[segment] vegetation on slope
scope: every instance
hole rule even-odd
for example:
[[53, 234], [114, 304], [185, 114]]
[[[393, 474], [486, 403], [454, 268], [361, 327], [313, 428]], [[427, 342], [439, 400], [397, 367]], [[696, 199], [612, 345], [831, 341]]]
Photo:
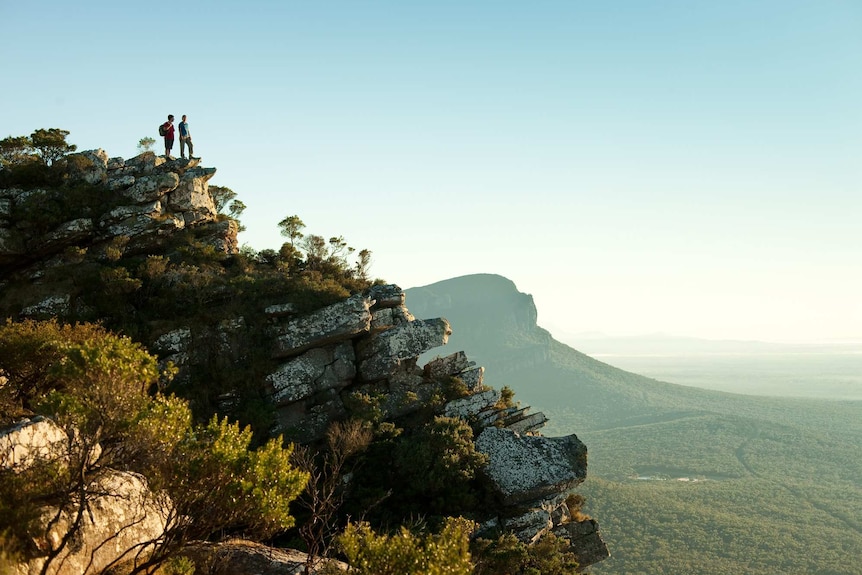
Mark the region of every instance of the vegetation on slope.
[[[30, 557], [35, 513], [46, 503], [77, 503], [82, 514], [95, 495], [98, 472], [106, 467], [143, 473], [154, 490], [172, 495], [171, 518], [181, 518], [137, 568], [148, 571], [191, 539], [223, 538], [233, 533], [297, 543], [314, 555], [337, 549], [375, 574], [398, 568], [402, 556], [412, 557], [424, 572], [466, 572], [518, 575], [566, 575], [578, 568], [564, 541], [550, 537], [540, 546], [527, 546], [508, 535], [468, 545], [468, 520], [453, 520], [448, 515], [475, 513], [491, 502], [476, 475], [484, 460], [472, 442], [472, 429], [464, 421], [434, 417], [430, 408], [407, 421], [384, 422], [374, 417], [374, 397], [368, 397], [329, 446], [308, 446], [292, 455], [293, 447], [267, 438], [273, 411], [258, 382], [275, 368], [262, 339], [267, 321], [262, 311], [269, 305], [290, 302], [299, 314], [313, 310], [369, 288], [370, 251], [360, 250], [353, 265], [348, 259], [354, 252], [342, 237], [305, 236], [299, 216], [289, 216], [279, 225], [288, 241], [279, 249], [223, 254], [204, 243], [194, 227], [173, 234], [154, 255], [127, 254], [123, 236], [104, 243], [81, 243], [52, 254], [51, 264], [39, 270], [40, 280], [36, 285], [27, 271], [36, 260], [2, 266], [4, 280], [0, 316], [14, 319], [35, 289], [69, 293], [71, 306], [65, 322], [8, 322], [0, 336], [0, 421], [41, 414], [54, 418], [82, 441], [67, 455], [72, 467], [53, 467], [48, 482], [42, 465], [20, 474], [2, 471], [0, 500], [6, 543], [3, 552]], [[71, 161], [53, 153], [64, 146], [66, 131], [48, 131], [60, 140], [52, 149], [33, 149], [35, 138], [8, 138], [0, 142], [0, 187], [47, 188], [37, 202], [17, 201], [14, 220], [32, 222], [37, 233], [111, 206], [115, 198], [99, 185], [70, 184], [66, 176]], [[197, 342], [197, 354], [182, 386], [174, 382], [170, 367], [160, 373], [155, 359], [139, 342], [150, 342], [176, 328], [215, 328], [232, 326], [233, 351], [228, 355], [216, 328], [210, 342]], [[238, 218], [244, 207], [230, 188], [215, 188], [218, 207], [230, 210], [223, 218]], [[307, 488], [292, 510], [287, 509], [308, 479]], [[104, 447], [98, 459], [88, 457], [96, 443]], [[345, 474], [352, 474], [350, 497], [345, 493]], [[363, 517], [369, 522], [350, 526], [349, 517]], [[455, 381], [446, 392], [456, 397], [460, 389]], [[113, 378], [122, 376], [124, 385], [110, 387]], [[228, 406], [220, 400], [228, 393], [232, 400]], [[94, 377], [100, 385], [84, 385]]]

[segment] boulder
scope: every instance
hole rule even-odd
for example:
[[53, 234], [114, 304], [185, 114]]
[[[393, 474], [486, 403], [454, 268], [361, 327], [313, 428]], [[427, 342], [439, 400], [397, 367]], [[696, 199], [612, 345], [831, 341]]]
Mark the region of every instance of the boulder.
[[284, 358], [299, 354], [313, 347], [317, 347], [346, 340], [368, 332], [370, 328], [371, 316], [370, 307], [373, 300], [358, 294], [340, 302], [331, 305], [305, 316], [290, 319], [275, 329], [275, 341], [272, 353], [272, 358]]
[[178, 175], [172, 172], [148, 175], [137, 177], [133, 185], [120, 191], [120, 195], [136, 203], [143, 204], [158, 200], [179, 186], [180, 180]]
[[371, 326], [373, 330], [377, 330], [410, 323], [416, 319], [404, 306], [398, 306], [392, 308], [372, 309], [372, 321]]
[[[208, 180], [215, 175], [216, 168], [195, 168], [185, 171], [179, 179], [179, 183], [171, 193], [168, 202], [168, 208], [172, 211], [182, 213], [186, 225], [191, 225], [207, 221], [211, 221], [216, 218], [217, 212], [212, 196], [208, 191]], [[168, 173], [178, 177], [172, 171]]]
[[[149, 491], [145, 479], [137, 474], [106, 469], [87, 487], [91, 495], [87, 511], [83, 516], [79, 532], [51, 562], [45, 571], [49, 575], [99, 573], [109, 566], [126, 558], [130, 559], [140, 553], [144, 553], [165, 531], [167, 520], [165, 502], [159, 500]], [[73, 508], [61, 509], [46, 508], [42, 516], [47, 530], [33, 542], [45, 554], [18, 568], [18, 573], [33, 573], [42, 571], [46, 561], [45, 557], [49, 551], [56, 550], [73, 523], [77, 510]]]
[[306, 574], [315, 575], [333, 572], [331, 570], [346, 571], [348, 567], [345, 563], [335, 560], [318, 561], [307, 571], [308, 556], [302, 552], [294, 550], [268, 547], [262, 544], [241, 540], [233, 540], [219, 543], [201, 542], [186, 547], [181, 554], [192, 559], [202, 573], [213, 575], [295, 575]]
[[552, 531], [557, 535], [569, 539], [571, 551], [577, 556], [580, 569], [607, 559], [610, 555], [607, 545], [602, 538], [597, 522], [591, 518], [577, 522], [570, 522], [556, 528]]
[[373, 309], [393, 308], [403, 305], [406, 297], [404, 292], [399, 286], [392, 284], [387, 285], [377, 285], [373, 286], [367, 290], [368, 296], [375, 301]]
[[523, 435], [512, 430], [493, 427], [486, 427], [475, 441], [477, 449], [489, 456], [489, 461], [483, 471], [502, 496], [504, 503], [509, 505], [539, 499], [566, 491], [581, 483], [586, 478], [587, 456], [586, 446], [574, 435], [556, 438]]
[[155, 171], [155, 169], [166, 163], [165, 157], [157, 156], [154, 152], [150, 151], [126, 160], [122, 168], [122, 172], [129, 173], [149, 174]]
[[94, 185], [103, 183], [106, 179], [108, 166], [108, 157], [105, 151], [101, 149], [96, 149], [77, 153], [69, 154], [62, 160], [66, 163], [69, 177], [73, 180], [84, 181], [90, 184]]
[[39, 416], [21, 421], [10, 427], [0, 430], [0, 469], [8, 469], [19, 470], [27, 468], [40, 461], [56, 460], [65, 457], [68, 453], [68, 447], [69, 438], [65, 431], [50, 419]]
[[445, 357], [438, 357], [426, 363], [423, 369], [425, 376], [432, 379], [437, 379], [442, 377], [458, 375], [464, 371], [475, 366], [475, 362], [469, 360], [462, 350]]
[[416, 320], [405, 325], [395, 327], [371, 336], [358, 347], [358, 355], [360, 359], [359, 372], [363, 380], [370, 381], [384, 379], [404, 362], [410, 361], [414, 364], [419, 355], [429, 350], [446, 344], [451, 331], [448, 321], [442, 318], [427, 320]]
[[318, 391], [343, 388], [352, 381], [356, 373], [353, 347], [347, 342], [313, 349], [281, 365], [277, 371], [267, 376], [266, 381], [271, 387], [271, 395], [273, 402], [277, 405], [294, 402], [309, 397]]
[[450, 417], [459, 417], [466, 420], [470, 419], [483, 411], [491, 409], [500, 399], [501, 395], [499, 391], [495, 389], [488, 389], [488, 390], [455, 400], [449, 402], [444, 406], [443, 415]]

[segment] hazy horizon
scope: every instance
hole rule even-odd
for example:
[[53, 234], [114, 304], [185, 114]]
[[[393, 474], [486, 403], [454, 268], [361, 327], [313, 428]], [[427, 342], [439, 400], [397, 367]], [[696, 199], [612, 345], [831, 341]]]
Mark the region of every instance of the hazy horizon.
[[0, 3], [0, 49], [4, 55], [4, 88], [0, 93], [0, 138], [46, 128], [65, 128], [80, 151], [102, 147], [111, 156], [134, 157], [141, 137], [156, 138], [155, 152], [164, 153], [155, 127], [169, 115], [188, 115], [197, 155], [218, 171], [210, 184], [231, 187], [247, 206], [240, 241], [258, 249], [280, 247], [278, 220], [297, 213], [311, 235], [343, 236], [351, 247], [372, 250], [371, 274], [408, 288], [471, 273], [490, 272], [508, 277], [536, 300], [540, 324], [619, 334], [664, 332], [709, 339], [800, 341], [860, 337], [862, 278], [861, 254], [862, 158], [862, 4], [842, 1], [669, 2], [434, 2], [185, 2], [161, 9], [105, 2], [70, 2]]

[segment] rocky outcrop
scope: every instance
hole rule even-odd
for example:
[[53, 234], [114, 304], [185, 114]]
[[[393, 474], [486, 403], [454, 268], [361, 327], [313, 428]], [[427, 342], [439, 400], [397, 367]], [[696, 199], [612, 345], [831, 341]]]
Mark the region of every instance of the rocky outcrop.
[[[252, 345], [262, 350], [249, 372], [256, 399], [263, 398], [275, 415], [270, 434], [306, 444], [321, 440], [332, 423], [356, 415], [359, 404], [374, 405], [375, 417], [400, 422], [438, 416], [462, 419], [472, 427], [477, 450], [489, 456], [483, 474], [494, 502], [480, 519], [483, 524], [509, 531], [531, 544], [552, 532], [568, 538], [583, 567], [608, 555], [595, 524], [576, 521], [566, 505], [566, 497], [586, 476], [586, 448], [574, 435], [548, 439], [539, 433], [548, 418], [511, 402], [507, 394], [486, 385], [484, 370], [460, 351], [419, 364], [422, 355], [447, 343], [454, 330], [445, 318], [418, 319], [407, 309], [405, 292], [393, 284], [376, 286], [308, 313], [286, 293], [282, 302], [265, 301], [256, 312], [244, 309], [242, 317], [219, 318], [210, 325], [185, 325], [182, 319], [161, 319], [144, 340], [165, 365], [169, 360], [180, 369], [175, 383], [185, 385], [194, 369], [214, 360], [235, 366], [247, 366]], [[81, 308], [74, 295], [45, 280], [59, 263], [77, 257], [106, 261], [128, 255], [164, 255], [166, 243], [177, 234], [193, 231], [194, 238], [224, 253], [236, 253], [236, 221], [218, 219], [207, 183], [216, 170], [199, 166], [197, 160], [166, 160], [149, 152], [125, 161], [95, 150], [70, 159], [71, 176], [104, 193], [105, 203], [40, 231], [16, 216], [56, 193], [51, 190], [0, 190], [0, 272], [12, 269], [29, 289], [19, 289], [17, 317], [73, 317]], [[92, 542], [105, 535], [95, 528], [104, 525], [118, 533], [124, 530], [120, 516], [155, 530], [163, 526], [157, 509], [134, 493], [141, 478], [107, 471], [98, 479], [153, 516], [138, 521], [133, 509], [106, 509], [93, 516]], [[19, 465], [40, 453], [25, 436], [45, 436], [45, 445], [51, 445], [51, 425], [35, 420], [8, 434], [0, 434], [0, 462], [7, 466]], [[221, 391], [213, 395], [226, 413], [240, 402], [239, 393]], [[159, 278], [168, 285], [184, 280], [171, 271]], [[536, 319], [529, 313], [506, 319], [515, 323]], [[222, 558], [226, 551], [208, 547], [209, 557]], [[48, 535], [42, 545], [49, 549], [58, 535]], [[79, 566], [76, 556], [63, 557], [67, 565]], [[291, 573], [285, 561], [275, 568]], [[117, 546], [107, 560], [121, 552]], [[147, 541], [148, 530], [138, 540]]]
[[583, 481], [586, 476], [587, 448], [575, 435], [559, 438], [523, 435], [509, 429], [490, 427], [483, 430], [476, 441], [477, 448], [489, 455], [490, 462], [486, 469], [486, 473], [501, 495], [505, 503], [514, 504], [537, 499], [567, 491]]
[[103, 150], [94, 150], [69, 155], [63, 161], [69, 181], [86, 183], [104, 191], [101, 205], [80, 206], [81, 216], [58, 222], [46, 231], [29, 224], [26, 215], [63, 192], [44, 189], [0, 189], [0, 266], [16, 268], [57, 253], [70, 246], [94, 247], [118, 237], [127, 238], [124, 253], [146, 253], [158, 249], [172, 233], [190, 227], [209, 228], [209, 234], [201, 233], [203, 240], [224, 253], [235, 253], [238, 248], [236, 239], [237, 229], [235, 222], [217, 220], [217, 211], [207, 184], [217, 170], [198, 166], [199, 160], [167, 160], [149, 151], [131, 159], [109, 158]]

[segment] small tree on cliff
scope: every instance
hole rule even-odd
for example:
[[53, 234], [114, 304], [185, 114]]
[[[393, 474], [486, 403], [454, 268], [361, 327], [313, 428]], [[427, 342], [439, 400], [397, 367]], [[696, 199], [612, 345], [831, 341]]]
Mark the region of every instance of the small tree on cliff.
[[281, 230], [281, 234], [289, 239], [291, 246], [295, 247], [295, 242], [303, 237], [302, 231], [305, 227], [304, 222], [296, 215], [291, 215], [279, 222], [278, 225]]
[[155, 143], [155, 139], [151, 137], [145, 137], [140, 139], [137, 146], [139, 151], [143, 153], [143, 152], [147, 152], [151, 150]]
[[10, 136], [0, 140], [0, 166], [18, 165], [30, 160], [36, 159], [32, 142], [28, 136], [18, 136], [16, 137]]
[[39, 153], [43, 160], [47, 165], [51, 165], [58, 159], [69, 153], [73, 152], [77, 149], [77, 145], [67, 144], [66, 139], [70, 132], [66, 130], [53, 128], [49, 129], [39, 129], [32, 133], [30, 137], [33, 146]]

